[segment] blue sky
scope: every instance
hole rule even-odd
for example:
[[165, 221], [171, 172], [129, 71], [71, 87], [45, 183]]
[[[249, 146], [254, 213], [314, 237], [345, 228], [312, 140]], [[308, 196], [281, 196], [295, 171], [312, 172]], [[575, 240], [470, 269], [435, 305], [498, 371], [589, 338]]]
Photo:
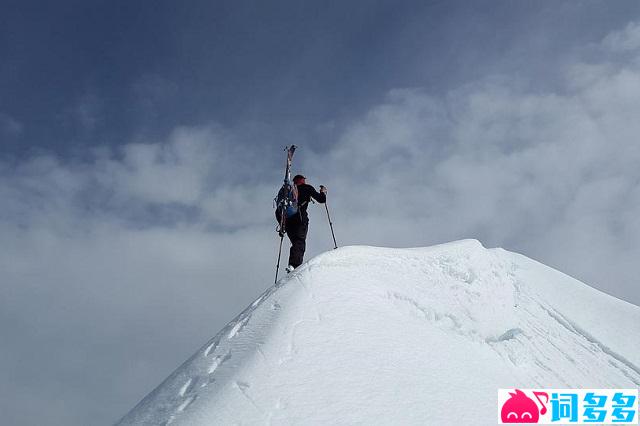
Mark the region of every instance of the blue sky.
[[[298, 144], [294, 168], [315, 185], [326, 184], [339, 245], [421, 246], [475, 237], [489, 247], [502, 247], [530, 256], [631, 303], [640, 304], [635, 267], [640, 254], [640, 150], [636, 141], [640, 128], [640, 4], [634, 1], [502, 2], [347, 1], [322, 4], [307, 2], [94, 2], [90, 1], [32, 2], [4, 1], [0, 14], [0, 235], [4, 243], [0, 259], [0, 378], [0, 410], [9, 424], [111, 424], [271, 284], [277, 247], [272, 201], [281, 180], [284, 145]], [[332, 247], [331, 236], [321, 209], [312, 206], [307, 258]]]

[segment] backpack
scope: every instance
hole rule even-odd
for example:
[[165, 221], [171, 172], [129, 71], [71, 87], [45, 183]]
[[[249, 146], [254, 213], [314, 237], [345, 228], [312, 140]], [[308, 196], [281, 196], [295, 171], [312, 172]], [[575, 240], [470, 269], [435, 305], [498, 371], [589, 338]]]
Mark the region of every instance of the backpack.
[[276, 217], [279, 223], [282, 222], [283, 217], [286, 219], [292, 217], [297, 214], [299, 210], [298, 203], [298, 193], [297, 186], [287, 181], [280, 189], [276, 197]]

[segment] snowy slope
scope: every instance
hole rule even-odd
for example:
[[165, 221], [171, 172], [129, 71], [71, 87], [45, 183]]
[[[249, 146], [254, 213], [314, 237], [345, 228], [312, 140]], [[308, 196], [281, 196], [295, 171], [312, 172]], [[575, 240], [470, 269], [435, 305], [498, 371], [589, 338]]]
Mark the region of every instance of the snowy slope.
[[601, 293], [561, 273], [525, 257], [499, 249], [486, 249], [473, 239], [428, 248], [398, 249], [367, 247], [345, 247], [316, 257], [268, 290], [124, 417], [119, 424], [178, 424], [201, 425], [224, 424], [370, 424], [487, 425], [497, 423], [497, 388], [521, 387], [526, 388], [635, 388], [640, 386], [640, 308]]

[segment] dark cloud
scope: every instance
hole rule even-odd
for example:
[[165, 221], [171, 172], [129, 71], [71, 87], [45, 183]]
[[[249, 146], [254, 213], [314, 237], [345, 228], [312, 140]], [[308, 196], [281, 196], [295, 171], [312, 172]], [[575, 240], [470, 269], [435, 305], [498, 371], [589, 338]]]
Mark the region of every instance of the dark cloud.
[[[247, 121], [270, 124], [273, 134], [262, 136], [272, 142], [281, 134], [309, 134], [320, 122], [344, 125], [382, 100], [388, 91], [401, 87], [422, 87], [438, 94], [490, 74], [522, 75], [531, 84], [553, 86], [555, 67], [573, 55], [574, 46], [588, 44], [627, 24], [629, 17], [640, 13], [639, 3], [619, 0], [614, 8], [607, 2], [582, 2], [562, 1], [548, 4], [504, 1], [425, 1], [355, 0], [320, 6], [289, 0], [271, 2], [193, 1], [188, 4], [165, 0], [155, 1], [153, 9], [142, 3], [69, 0], [61, 3], [7, 2], [0, 18], [0, 110], [24, 125], [22, 137], [0, 145], [3, 153], [28, 156], [36, 146], [65, 155], [93, 144], [122, 145], [141, 135], [162, 140], [178, 125], [192, 126], [214, 121], [229, 127], [244, 126]], [[63, 119], [69, 110], [75, 113], [75, 122]], [[316, 148], [323, 149], [331, 143], [318, 139]]]

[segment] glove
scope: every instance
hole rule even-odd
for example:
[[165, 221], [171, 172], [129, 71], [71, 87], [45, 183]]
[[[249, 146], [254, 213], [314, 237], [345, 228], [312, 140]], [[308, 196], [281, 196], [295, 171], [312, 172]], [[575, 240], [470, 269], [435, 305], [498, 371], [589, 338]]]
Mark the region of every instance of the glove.
[[322, 193], [326, 194], [327, 192], [327, 188], [325, 186], [321, 185], [320, 186], [320, 193]]

